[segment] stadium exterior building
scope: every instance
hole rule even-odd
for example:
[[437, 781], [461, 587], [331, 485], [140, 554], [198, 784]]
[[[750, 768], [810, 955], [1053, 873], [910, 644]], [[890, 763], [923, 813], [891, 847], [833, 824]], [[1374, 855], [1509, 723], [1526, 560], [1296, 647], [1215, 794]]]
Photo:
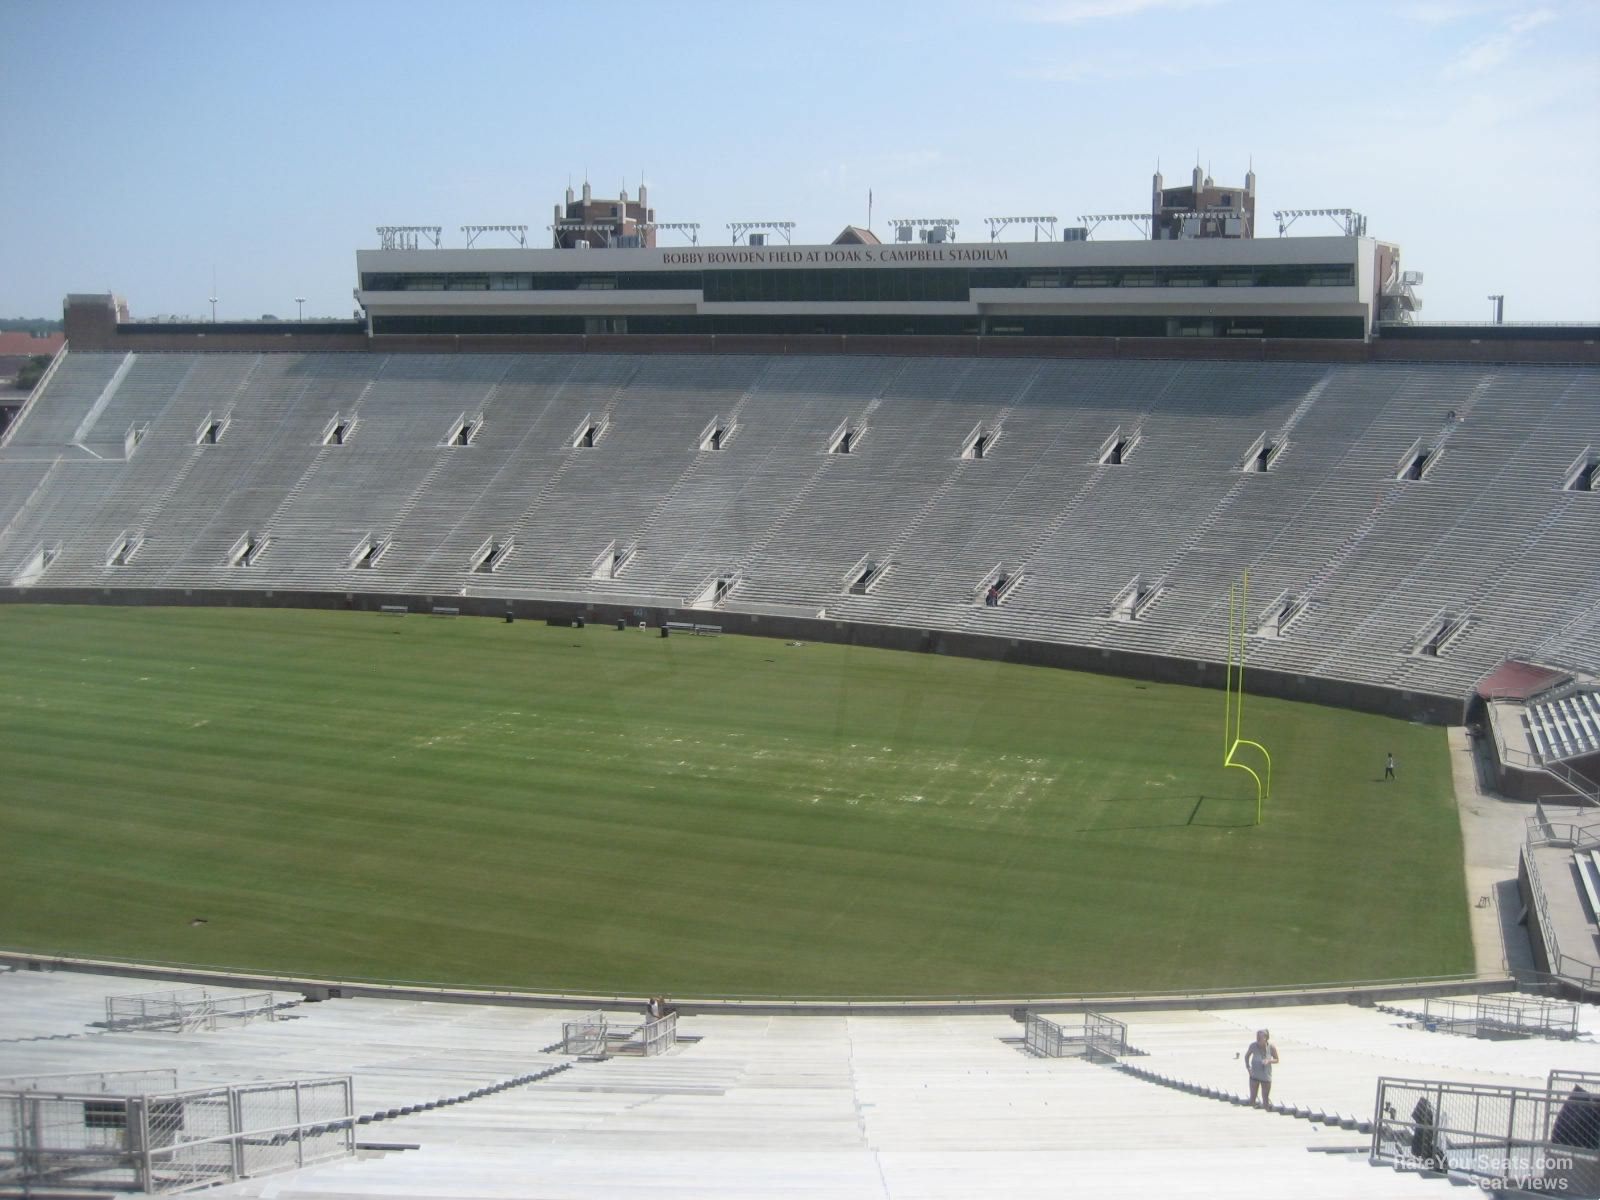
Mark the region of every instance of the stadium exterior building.
[[[466, 227], [467, 249], [440, 249], [437, 227], [383, 227], [383, 248], [358, 252], [358, 299], [369, 335], [553, 334], [568, 335], [1034, 336], [1367, 339], [1380, 319], [1408, 320], [1419, 303], [1410, 287], [1422, 277], [1400, 273], [1398, 248], [1366, 238], [1364, 220], [1351, 213], [1343, 236], [1255, 240], [1255, 173], [1240, 188], [1216, 184], [1197, 167], [1188, 186], [1167, 189], [1159, 172], [1152, 180], [1151, 212], [1088, 219], [1141, 224], [1148, 239], [1089, 242], [1090, 225], [1069, 227], [1057, 241], [1054, 217], [991, 218], [988, 242], [959, 243], [955, 219], [893, 220], [893, 240], [884, 245], [872, 231], [849, 227], [830, 245], [791, 245], [788, 221], [732, 224], [733, 246], [700, 246], [697, 224], [658, 224], [645, 194], [597, 199], [588, 184], [555, 207], [551, 250], [527, 249], [524, 226]], [[478, 235], [511, 232], [520, 245], [514, 249], [472, 249]], [[999, 240], [1011, 226], [1032, 227], [1033, 242]], [[688, 237], [692, 244], [662, 245], [656, 238], [663, 229]]]
[[[702, 245], [697, 222], [659, 223], [645, 189], [597, 198], [587, 183], [553, 208], [549, 248], [529, 247], [528, 225], [463, 225], [463, 247], [446, 247], [441, 226], [380, 226], [378, 249], [358, 249], [352, 320], [238, 322], [134, 321], [119, 297], [68, 296], [66, 332], [77, 350], [469, 352], [822, 353], [1296, 361], [1600, 362], [1595, 328], [1580, 326], [1423, 326], [1415, 324], [1422, 273], [1402, 269], [1400, 247], [1368, 236], [1365, 216], [1344, 208], [1276, 212], [1279, 237], [1258, 237], [1255, 173], [1238, 186], [1217, 183], [1197, 167], [1187, 185], [1169, 188], [1157, 172], [1148, 211], [1089, 216], [1057, 233], [1055, 217], [990, 217], [987, 238], [961, 240], [955, 219], [893, 219], [887, 243], [870, 230], [848, 225], [830, 244], [791, 245], [792, 221], [730, 223], [731, 245]], [[1337, 227], [1333, 236], [1290, 236], [1300, 217], [1322, 228]], [[1132, 224], [1143, 237], [1090, 240], [1101, 226], [1123, 230]]]
[[371, 334], [732, 334], [1343, 338], [1361, 340], [1370, 336], [1386, 302], [1379, 270], [1397, 258], [1393, 248], [1363, 237], [964, 244], [684, 247], [597, 250], [465, 249], [366, 250], [358, 252], [359, 299]]

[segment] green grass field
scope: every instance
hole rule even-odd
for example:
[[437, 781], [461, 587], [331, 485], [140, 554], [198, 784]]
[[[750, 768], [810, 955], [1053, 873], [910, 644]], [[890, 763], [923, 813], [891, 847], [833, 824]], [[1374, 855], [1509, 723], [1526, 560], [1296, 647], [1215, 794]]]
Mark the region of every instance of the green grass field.
[[[344, 977], [675, 995], [1004, 995], [1263, 985], [1453, 973], [1472, 969], [1458, 827], [1442, 730], [1314, 706], [1249, 698], [1246, 731], [1271, 747], [1277, 772], [1264, 824], [1256, 828], [1250, 777], [1220, 768], [1222, 693], [960, 659], [746, 638], [695, 638], [478, 620], [278, 611], [7, 606], [0, 614], [0, 862], [0, 944], [13, 948]], [[1377, 781], [1388, 749], [1402, 765], [1397, 785]]]

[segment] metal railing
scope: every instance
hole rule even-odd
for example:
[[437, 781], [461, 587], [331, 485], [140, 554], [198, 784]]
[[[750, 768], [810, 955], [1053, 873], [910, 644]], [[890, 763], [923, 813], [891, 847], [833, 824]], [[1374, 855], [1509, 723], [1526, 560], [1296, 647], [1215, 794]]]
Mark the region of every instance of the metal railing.
[[1457, 327], [1462, 328], [1513, 327], [1540, 328], [1544, 327], [1577, 328], [1592, 328], [1596, 323], [1592, 321], [1515, 321], [1430, 320], [1409, 322], [1391, 321], [1381, 321], [1377, 323], [1384, 326], [1407, 325], [1412, 327], [1437, 328]]
[[664, 1053], [676, 1046], [676, 1028], [678, 1013], [669, 1012], [664, 1015], [647, 1021], [637, 1029], [629, 1040], [628, 1050], [637, 1045], [639, 1053], [648, 1057]]
[[1600, 848], [1600, 823], [1581, 824], [1577, 822], [1552, 820], [1544, 813], [1542, 804], [1537, 807], [1535, 816], [1527, 819], [1525, 825], [1527, 832], [1525, 840], [1528, 846], [1534, 848], [1550, 846], [1566, 849], [1585, 850]]
[[250, 1084], [163, 1096], [144, 1096], [137, 1105], [145, 1162], [146, 1190], [174, 1190], [261, 1175], [355, 1153], [352, 1081], [347, 1077], [338, 1079]]
[[1600, 1094], [1600, 1072], [1590, 1072], [1557, 1068], [1550, 1071], [1547, 1078], [1547, 1089], [1554, 1091], [1559, 1090], [1570, 1092], [1573, 1087], [1580, 1087], [1587, 1092]]
[[26, 399], [0, 437], [0, 447], [6, 445], [27, 416], [36, 400], [42, 395], [60, 366], [67, 358], [69, 344], [64, 341], [39, 379], [29, 393]]
[[178, 1087], [176, 1070], [171, 1067], [93, 1072], [61, 1072], [0, 1078], [0, 1091], [38, 1091], [111, 1094], [121, 1096], [129, 1096], [151, 1091], [175, 1091]]
[[603, 1011], [597, 1011], [583, 1019], [563, 1023], [562, 1053], [585, 1056], [605, 1056], [613, 1053], [648, 1057], [665, 1053], [676, 1045], [677, 1011], [671, 1011], [632, 1027], [613, 1027]]
[[223, 1024], [246, 1024], [258, 1018], [276, 1020], [275, 997], [269, 992], [214, 997], [204, 988], [186, 990], [109, 996], [105, 998], [105, 1027], [111, 1030], [162, 1030], [180, 1032], [216, 1029]]
[[134, 1095], [65, 1091], [0, 1091], [0, 1184], [36, 1188], [68, 1185], [75, 1191], [136, 1191], [166, 1193], [229, 1182], [353, 1154], [356, 1146], [351, 1077], [279, 1081]]
[[1552, 760], [1542, 764], [1544, 770], [1565, 784], [1575, 792], [1584, 804], [1600, 807], [1600, 785], [1562, 761]]
[[1550, 822], [1544, 816], [1541, 806], [1537, 815], [1529, 820], [1527, 839], [1519, 851], [1522, 860], [1521, 872], [1528, 880], [1539, 935], [1543, 941], [1549, 973], [1588, 990], [1600, 988], [1600, 966], [1583, 961], [1561, 951], [1549, 904], [1532, 850], [1537, 847], [1582, 848], [1591, 844], [1600, 845], [1600, 826], [1580, 826], [1572, 823]]
[[1081, 1025], [1074, 1029], [1032, 1013], [1026, 1014], [1024, 1042], [1028, 1050], [1043, 1057], [1117, 1058], [1127, 1053], [1126, 1024], [1102, 1014], [1087, 1011], [1082, 1015]]
[[1552, 969], [1550, 973], [1563, 981], [1574, 984], [1583, 989], [1586, 995], [1600, 990], [1600, 968], [1558, 950], [1551, 962]]
[[1491, 995], [1468, 998], [1430, 997], [1424, 1000], [1424, 1021], [1428, 1028], [1479, 1037], [1532, 1036], [1570, 1038], [1578, 1035], [1578, 1009], [1576, 1004], [1541, 999]]
[[1520, 873], [1528, 880], [1534, 911], [1536, 929], [1529, 932], [1534, 933], [1543, 941], [1548, 965], [1553, 973], [1559, 974], [1556, 964], [1560, 954], [1556, 933], [1550, 916], [1549, 907], [1532, 855], [1533, 843], [1527, 841], [1518, 849], [1521, 860]]
[[608, 1022], [603, 1012], [598, 1011], [579, 1021], [563, 1022], [562, 1052], [566, 1054], [589, 1056], [605, 1054], [607, 1048]]
[[1600, 785], [1574, 769], [1561, 759], [1542, 759], [1529, 752], [1502, 742], [1498, 750], [1502, 761], [1520, 769], [1542, 772], [1563, 783], [1573, 791], [1573, 796], [1558, 795], [1549, 798], [1563, 800], [1576, 799], [1582, 804], [1600, 806]]
[[1600, 1192], [1600, 1153], [1590, 1135], [1600, 1130], [1600, 1104], [1559, 1091], [1382, 1077], [1378, 1079], [1370, 1160], [1404, 1170], [1446, 1171], [1467, 1177], [1484, 1188], [1513, 1189], [1562, 1195], [1593, 1196]]

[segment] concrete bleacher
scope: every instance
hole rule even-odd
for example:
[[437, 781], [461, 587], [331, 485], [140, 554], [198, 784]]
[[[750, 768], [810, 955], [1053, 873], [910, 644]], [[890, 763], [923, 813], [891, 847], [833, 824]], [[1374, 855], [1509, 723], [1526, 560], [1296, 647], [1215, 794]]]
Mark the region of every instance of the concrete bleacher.
[[1588, 906], [1589, 915], [1592, 922], [1600, 923], [1600, 861], [1597, 861], [1594, 851], [1580, 850], [1573, 853], [1573, 864], [1578, 877], [1581, 890]]
[[[0, 451], [0, 583], [11, 581], [42, 545], [62, 547], [37, 586], [290, 589], [566, 598], [683, 608], [714, 578], [736, 579], [722, 605], [735, 611], [826, 612], [835, 619], [986, 633], [1203, 660], [1220, 658], [1229, 583], [1250, 570], [1252, 630], [1281, 596], [1299, 597], [1305, 609], [1284, 636], [1251, 638], [1251, 662], [1266, 668], [1438, 695], [1459, 695], [1511, 649], [1599, 668], [1600, 504], [1560, 486], [1575, 449], [1600, 440], [1600, 376], [1578, 368], [594, 355], [69, 355]], [[1550, 714], [1550, 745], [1596, 746], [1600, 715], [1573, 698]], [[1113, 600], [1135, 576], [1161, 591], [1133, 622], [1109, 620]], [[1440, 613], [1464, 622], [1441, 655], [1416, 652]], [[594, 578], [595, 558], [609, 543], [638, 550], [616, 578]], [[1101, 464], [1097, 451], [1114, 430], [1140, 438], [1123, 465]], [[1438, 451], [1423, 480], [1399, 479], [1402, 455], [1418, 444]], [[250, 567], [229, 566], [229, 551], [247, 532], [270, 543]], [[1282, 447], [1268, 472], [1240, 470], [1246, 454], [1262, 437]], [[130, 530], [147, 539], [127, 565], [107, 567], [108, 547]], [[1022, 573], [997, 608], [981, 603], [987, 573]], [[864, 560], [886, 568], [865, 594], [851, 594], [845, 575]], [[472, 556], [485, 541], [513, 545], [491, 573], [472, 571]], [[389, 542], [376, 568], [351, 570], [351, 556], [367, 537]], [[702, 450], [698, 438], [714, 419], [737, 426], [725, 450]], [[963, 440], [976, 428], [1000, 433], [983, 459], [962, 457]], [[866, 429], [850, 454], [828, 454], [829, 436], [842, 425]], [[460, 417], [482, 420], [466, 447], [442, 444]], [[571, 444], [583, 419], [606, 426], [593, 449]], [[355, 423], [343, 446], [321, 440], [334, 416]], [[206, 417], [227, 422], [218, 444], [196, 444]], [[129, 459], [122, 452], [128, 427], [146, 430]]]
[[45, 391], [28, 404], [20, 419], [7, 428], [4, 447], [0, 447], [0, 461], [27, 457], [29, 452], [41, 448], [57, 451], [70, 444], [76, 431], [127, 356], [116, 354], [70, 354], [60, 361]]
[[[271, 1079], [353, 1073], [360, 1076], [355, 1095], [357, 1113], [368, 1114], [463, 1093], [561, 1061], [545, 1048], [561, 1040], [561, 1012], [359, 999], [280, 1008], [278, 1019], [216, 1032], [104, 1031], [104, 996], [163, 990], [171, 986], [147, 981], [65, 973], [16, 971], [0, 975], [0, 992], [7, 1010], [0, 1022], [0, 1077], [60, 1072], [137, 1070], [158, 1067], [175, 1069], [182, 1087]], [[239, 989], [207, 988], [213, 996], [229, 996]], [[299, 1000], [297, 994], [278, 994], [281, 1001]]]
[[1600, 753], [1600, 693], [1582, 689], [1566, 695], [1535, 701], [1526, 706], [1523, 717], [1530, 746], [1538, 762], [1580, 757]]
[[[290, 1198], [374, 1196], [591, 1197], [690, 1195], [715, 1198], [1057, 1196], [1062, 1194], [1191, 1197], [1249, 1192], [1306, 1197], [1437, 1195], [1441, 1182], [1366, 1165], [1367, 1137], [1349, 1129], [1259, 1111], [1154, 1084], [1107, 1065], [1024, 1054], [1020, 1024], [1002, 1014], [754, 1014], [719, 1012], [681, 1017], [679, 1047], [660, 1057], [579, 1061], [558, 1054], [562, 1023], [586, 1011], [356, 997], [280, 1009], [279, 1020], [207, 1033], [98, 1032], [104, 996], [163, 984], [65, 972], [0, 971], [0, 1047], [9, 1075], [159, 1069], [175, 1071], [181, 1086], [327, 1074], [352, 1074], [363, 1153], [355, 1159], [231, 1185], [212, 1194]], [[1593, 1011], [1583, 1010], [1583, 1039], [1559, 1043], [1482, 1041], [1414, 1030], [1375, 1010], [1319, 1005], [1209, 1011], [1179, 1008], [1125, 1013], [1134, 1063], [1231, 1092], [1243, 1091], [1242, 1051], [1258, 1025], [1269, 1025], [1282, 1054], [1274, 1096], [1322, 1112], [1369, 1116], [1378, 1075], [1537, 1084], [1552, 1066], [1600, 1071]], [[442, 1097], [467, 1097], [449, 1106], [420, 1107]]]
[[1274, 1072], [1273, 1102], [1371, 1120], [1375, 1079], [1381, 1075], [1420, 1078], [1439, 1078], [1501, 1086], [1542, 1087], [1550, 1069], [1561, 1066], [1584, 1070], [1600, 1070], [1600, 1047], [1594, 1040], [1600, 1020], [1593, 1006], [1582, 1006], [1581, 1041], [1534, 1038], [1507, 1040], [1475, 1039], [1421, 1029], [1409, 1020], [1379, 1010], [1344, 1004], [1322, 1004], [1288, 1007], [1196, 1010], [1127, 1015], [1129, 1043], [1143, 1053], [1129, 1062], [1225, 1092], [1249, 1094], [1242, 1054], [1259, 1028], [1268, 1028], [1282, 1060]]

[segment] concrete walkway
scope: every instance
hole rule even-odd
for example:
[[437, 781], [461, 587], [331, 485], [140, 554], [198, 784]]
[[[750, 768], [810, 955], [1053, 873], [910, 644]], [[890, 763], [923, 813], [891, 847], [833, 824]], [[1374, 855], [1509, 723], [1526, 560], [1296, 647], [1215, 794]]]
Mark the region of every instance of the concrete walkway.
[[1600, 942], [1580, 895], [1581, 886], [1570, 848], [1546, 845], [1532, 851], [1532, 866], [1543, 888], [1556, 944], [1562, 956], [1562, 971], [1570, 975], [1581, 975], [1583, 971], [1600, 971]]
[[1479, 761], [1479, 752], [1463, 727], [1449, 727], [1447, 737], [1463, 840], [1466, 889], [1477, 971], [1497, 975], [1510, 969], [1535, 967], [1526, 927], [1518, 922], [1523, 908], [1517, 886], [1518, 852], [1525, 839], [1526, 819], [1533, 815], [1533, 805], [1506, 799], [1484, 786], [1490, 776]]

